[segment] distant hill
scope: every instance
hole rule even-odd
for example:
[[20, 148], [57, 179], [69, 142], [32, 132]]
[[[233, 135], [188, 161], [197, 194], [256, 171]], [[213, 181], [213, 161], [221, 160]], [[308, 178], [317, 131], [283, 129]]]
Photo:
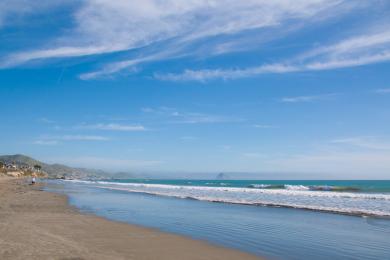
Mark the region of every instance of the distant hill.
[[20, 166], [30, 166], [39, 165], [42, 167], [42, 171], [46, 172], [50, 178], [64, 178], [87, 179], [115, 178], [119, 178], [122, 176], [126, 176], [126, 178], [132, 178], [130, 173], [111, 174], [104, 171], [100, 170], [81, 168], [75, 168], [60, 164], [49, 164], [39, 161], [27, 156], [19, 154], [14, 155], [6, 155], [0, 156], [0, 161], [9, 164], [13, 163]]

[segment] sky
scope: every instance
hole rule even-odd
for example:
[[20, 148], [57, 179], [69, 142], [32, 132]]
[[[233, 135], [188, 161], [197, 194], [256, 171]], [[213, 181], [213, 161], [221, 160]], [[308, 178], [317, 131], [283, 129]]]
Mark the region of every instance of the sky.
[[58, 0], [54, 1], [2, 0], [0, 4], [0, 154], [25, 154], [46, 162], [114, 171], [169, 173], [175, 176], [191, 173], [194, 178], [203, 173], [233, 172], [258, 178], [357, 179], [390, 179], [390, 0], [277, 0], [273, 1], [259, 0], [238, 1], [224, 0], [132, 0]]

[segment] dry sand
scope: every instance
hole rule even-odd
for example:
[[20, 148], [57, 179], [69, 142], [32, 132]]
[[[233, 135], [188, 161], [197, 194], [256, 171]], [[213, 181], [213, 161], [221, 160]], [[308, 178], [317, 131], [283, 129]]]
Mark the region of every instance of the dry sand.
[[146, 259], [171, 260], [202, 259], [206, 260], [219, 259], [227, 260], [232, 259], [260, 259], [254, 256], [237, 251], [211, 245], [205, 242], [195, 240], [146, 228], [110, 221], [91, 215], [83, 214], [68, 205], [66, 197], [61, 195], [41, 191], [39, 185], [28, 185], [26, 180], [10, 178], [0, 178], [0, 259], [83, 259], [133, 259], [142, 260]]

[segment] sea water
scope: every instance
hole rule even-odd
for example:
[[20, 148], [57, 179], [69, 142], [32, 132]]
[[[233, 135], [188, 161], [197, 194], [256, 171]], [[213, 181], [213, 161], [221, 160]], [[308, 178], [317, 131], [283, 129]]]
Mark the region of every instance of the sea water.
[[[115, 220], [146, 226], [205, 240], [217, 244], [272, 258], [283, 259], [390, 259], [390, 181], [216, 181], [194, 180], [129, 180], [83, 181], [74, 180], [55, 182], [62, 186], [55, 190], [64, 192], [70, 197], [70, 203], [82, 210]], [[50, 189], [54, 189], [57, 185], [49, 185]]]

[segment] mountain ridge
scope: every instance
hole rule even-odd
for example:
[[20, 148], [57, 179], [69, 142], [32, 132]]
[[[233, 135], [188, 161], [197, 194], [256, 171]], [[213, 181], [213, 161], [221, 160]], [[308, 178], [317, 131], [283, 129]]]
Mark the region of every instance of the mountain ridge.
[[[110, 178], [114, 177], [118, 178], [121, 176], [116, 173], [109, 173], [102, 170], [84, 168], [72, 167], [57, 163], [51, 164], [45, 163], [28, 156], [21, 154], [16, 154], [12, 155], [0, 155], [0, 162], [8, 164], [15, 164], [19, 166], [29, 166], [40, 165], [43, 172], [47, 173], [49, 178], [55, 178], [78, 179], [97, 179]], [[127, 178], [132, 177], [132, 174], [128, 173], [121, 173]]]

